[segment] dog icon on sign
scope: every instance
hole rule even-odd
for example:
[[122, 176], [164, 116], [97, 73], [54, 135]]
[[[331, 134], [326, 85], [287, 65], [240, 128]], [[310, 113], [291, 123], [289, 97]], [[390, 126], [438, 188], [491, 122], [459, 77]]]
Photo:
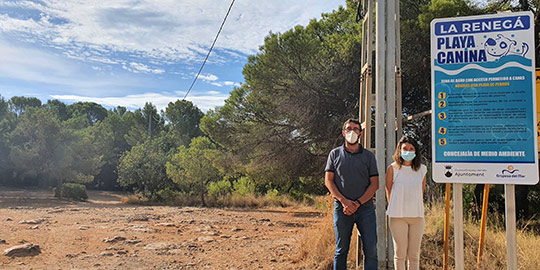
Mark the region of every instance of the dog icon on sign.
[[496, 57], [501, 57], [514, 54], [517, 55], [525, 56], [529, 50], [529, 46], [527, 43], [519, 42], [515, 40], [508, 38], [501, 34], [497, 34], [496, 38], [489, 37], [484, 44], [484, 48], [489, 55]]

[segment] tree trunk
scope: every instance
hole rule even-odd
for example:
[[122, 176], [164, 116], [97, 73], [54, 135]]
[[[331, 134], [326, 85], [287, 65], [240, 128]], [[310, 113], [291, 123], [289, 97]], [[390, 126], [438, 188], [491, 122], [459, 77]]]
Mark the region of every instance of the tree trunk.
[[482, 206], [483, 198], [484, 184], [477, 184], [474, 190], [474, 207], [472, 210], [473, 218], [475, 218], [475, 220], [479, 220], [481, 218]]
[[63, 182], [62, 180], [58, 179], [56, 181], [55, 195], [53, 195], [57, 198], [61, 198], [61, 190]]
[[207, 206], [204, 198], [204, 192], [201, 193], [202, 206], [205, 207]]
[[529, 11], [530, 10], [530, 6], [528, 2], [528, 0], [520, 0], [519, 3], [520, 1], [521, 10], [525, 11]]
[[516, 198], [516, 203], [517, 219], [520, 220], [527, 220], [529, 217], [529, 204], [528, 197], [529, 191], [531, 186], [527, 185], [517, 185], [515, 186]]

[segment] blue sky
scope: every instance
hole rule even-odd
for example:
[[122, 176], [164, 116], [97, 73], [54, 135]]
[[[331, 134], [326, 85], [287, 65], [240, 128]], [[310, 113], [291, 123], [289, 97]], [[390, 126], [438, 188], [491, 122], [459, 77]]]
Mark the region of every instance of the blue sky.
[[[16, 96], [36, 97], [45, 102], [50, 99], [58, 99], [69, 104], [79, 101], [92, 101], [103, 105], [108, 108], [123, 106], [133, 109], [141, 108], [145, 102], [151, 102], [160, 109], [166, 108], [168, 102], [183, 98], [205, 57], [231, 2], [227, 0], [49, 0], [18, 1], [0, 0], [0, 95], [7, 99]], [[222, 105], [232, 89], [243, 82], [242, 69], [249, 55], [256, 54], [269, 32], [284, 32], [296, 25], [307, 25], [311, 19], [320, 18], [321, 13], [327, 13], [345, 4], [345, 0], [236, 0], [222, 32], [201, 75], [187, 98], [204, 111]]]

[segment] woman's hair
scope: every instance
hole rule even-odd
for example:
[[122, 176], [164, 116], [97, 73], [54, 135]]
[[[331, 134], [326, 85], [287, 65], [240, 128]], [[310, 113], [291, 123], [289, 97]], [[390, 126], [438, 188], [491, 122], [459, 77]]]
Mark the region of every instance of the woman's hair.
[[411, 166], [414, 171], [418, 171], [420, 169], [421, 163], [421, 156], [419, 146], [416, 141], [411, 138], [407, 136], [403, 136], [399, 141], [397, 145], [396, 150], [393, 156], [392, 157], [393, 159], [396, 163], [398, 168], [401, 168], [403, 164], [404, 160], [401, 156], [401, 149], [403, 144], [408, 143], [412, 145], [415, 149], [415, 153], [416, 155], [414, 159], [412, 160], [412, 164]]

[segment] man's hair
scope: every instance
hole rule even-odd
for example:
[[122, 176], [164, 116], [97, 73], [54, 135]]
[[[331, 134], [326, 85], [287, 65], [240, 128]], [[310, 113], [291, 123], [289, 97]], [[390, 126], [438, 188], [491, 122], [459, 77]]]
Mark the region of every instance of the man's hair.
[[415, 157], [412, 161], [412, 165], [411, 166], [414, 171], [418, 171], [420, 169], [421, 165], [422, 156], [421, 155], [419, 145], [415, 140], [407, 136], [403, 136], [398, 143], [396, 147], [396, 151], [392, 157], [394, 161], [395, 161], [398, 168], [401, 168], [403, 164], [404, 160], [401, 156], [401, 148], [403, 144], [408, 143], [412, 145], [415, 149]]
[[360, 130], [362, 130], [362, 128], [361, 124], [358, 120], [353, 118], [349, 118], [343, 125], [343, 128], [341, 129], [345, 129], [347, 124], [349, 123], [353, 123], [356, 124], [360, 126]]

